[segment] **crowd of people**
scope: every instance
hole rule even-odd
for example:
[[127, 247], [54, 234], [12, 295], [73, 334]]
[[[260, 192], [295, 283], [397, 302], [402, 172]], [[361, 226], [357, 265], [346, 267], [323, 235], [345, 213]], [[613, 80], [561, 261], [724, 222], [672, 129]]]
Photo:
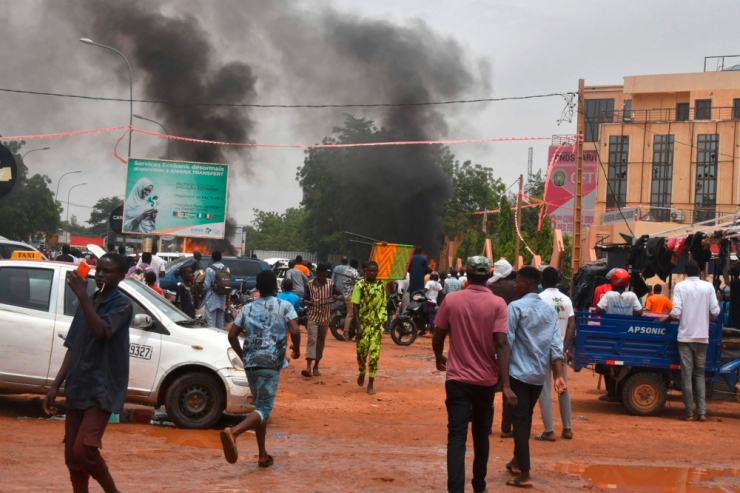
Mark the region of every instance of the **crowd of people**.
[[[400, 294], [405, 304], [413, 292], [423, 292], [427, 300], [436, 368], [446, 374], [445, 388], [448, 423], [447, 466], [449, 492], [464, 492], [466, 443], [469, 423], [472, 428], [474, 457], [472, 485], [475, 492], [485, 492], [495, 393], [503, 395], [500, 437], [513, 439], [513, 453], [505, 468], [513, 476], [508, 486], [532, 487], [529, 444], [535, 406], [539, 401], [543, 428], [534, 440], [556, 441], [551, 391], [557, 392], [562, 427], [560, 439], [572, 440], [571, 406], [567, 383], [566, 352], [574, 340], [576, 326], [573, 306], [556, 269], [525, 266], [516, 271], [504, 258], [492, 264], [486, 257], [469, 257], [463, 270], [441, 275], [431, 270], [420, 246], [415, 249], [405, 280], [378, 280], [378, 264], [372, 261], [361, 266], [344, 256], [336, 268], [322, 263], [309, 270], [300, 257], [291, 261], [280, 289], [274, 271], [260, 271], [255, 282], [260, 296], [239, 311], [229, 329], [228, 342], [243, 362], [255, 409], [242, 422], [220, 433], [225, 459], [232, 464], [238, 460], [237, 437], [254, 429], [259, 452], [258, 467], [268, 467], [275, 462], [266, 447], [266, 424], [275, 404], [280, 372], [288, 365], [287, 353], [294, 360], [302, 355], [298, 313], [307, 306], [305, 368], [300, 373], [307, 379], [318, 377], [334, 302], [344, 302], [347, 309], [345, 335], [356, 329], [357, 384], [373, 396], [383, 336], [388, 324], [387, 296]], [[127, 332], [133, 314], [131, 301], [117, 290], [122, 279], [143, 274], [142, 281], [156, 291], [163, 268], [149, 251], [133, 262], [112, 250], [99, 259], [95, 276], [98, 290], [89, 298], [86, 281], [75, 271], [67, 282], [81, 302], [66, 341], [67, 355], [43, 405], [51, 414], [58, 389], [65, 382], [67, 409], [65, 457], [75, 491], [86, 491], [90, 476], [97, 480], [106, 492], [118, 491], [99, 450], [108, 417], [123, 410], [128, 377]], [[695, 396], [697, 421], [705, 421], [704, 374], [709, 318], [720, 313], [712, 284], [699, 279], [699, 265], [691, 259], [686, 265], [687, 279], [676, 286], [672, 303], [657, 284], [643, 303], [648, 311], [662, 313], [662, 323], [680, 318], [678, 337], [686, 420], [693, 419]], [[634, 293], [627, 290], [631, 276], [621, 268], [610, 271], [608, 286], [599, 286], [594, 293], [595, 311], [609, 314], [643, 315], [643, 305]], [[228, 307], [228, 298], [219, 287], [227, 270], [220, 252], [214, 251], [202, 282], [205, 287], [205, 313], [209, 326], [224, 327], [224, 312]], [[175, 304], [193, 317], [199, 298], [195, 273], [202, 270], [199, 254], [193, 265], [182, 269]], [[106, 386], [89, 385], [90, 379], [102, 377]]]

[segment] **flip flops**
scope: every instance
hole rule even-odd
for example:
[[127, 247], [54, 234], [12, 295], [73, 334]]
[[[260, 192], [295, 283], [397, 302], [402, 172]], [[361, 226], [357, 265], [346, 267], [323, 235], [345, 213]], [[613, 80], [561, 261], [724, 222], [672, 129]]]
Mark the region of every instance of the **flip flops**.
[[506, 482], [507, 487], [508, 486], [512, 486], [522, 488], [532, 488], [533, 484], [529, 481], [524, 482], [520, 480], [521, 479], [517, 477], [510, 480]]
[[572, 430], [563, 430], [561, 434], [561, 438], [569, 440], [572, 440], [573, 438], [573, 434]]
[[258, 466], [261, 468], [265, 468], [269, 467], [274, 464], [273, 456], [269, 455], [267, 461], [263, 462], [258, 462]]
[[514, 468], [511, 463], [512, 462], [508, 462], [505, 467], [508, 472], [513, 475], [518, 476], [521, 472], [518, 468]]
[[553, 436], [546, 436], [544, 431], [538, 435], [535, 436], [535, 440], [540, 441], [555, 442], [556, 440], [557, 439]]
[[301, 371], [301, 375], [307, 378], [311, 378], [312, 376], [312, 375], [309, 371], [304, 369], [304, 370]]
[[225, 457], [227, 461], [232, 464], [236, 463], [238, 459], [238, 451], [233, 434], [229, 428], [225, 428], [224, 430], [220, 432], [220, 437]]

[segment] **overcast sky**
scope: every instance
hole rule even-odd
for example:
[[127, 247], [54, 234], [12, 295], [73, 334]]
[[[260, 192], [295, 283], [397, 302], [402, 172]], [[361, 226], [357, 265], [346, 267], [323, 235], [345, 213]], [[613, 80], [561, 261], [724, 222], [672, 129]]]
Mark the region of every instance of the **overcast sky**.
[[[372, 19], [387, 19], [401, 25], [421, 19], [441, 35], [454, 37], [466, 48], [472, 61], [489, 63], [491, 92], [480, 97], [518, 96], [577, 90], [577, 79], [583, 77], [588, 85], [622, 83], [622, 76], [702, 71], [704, 56], [740, 53], [740, 1], [505, 1], [377, 0], [370, 2], [343, 0], [331, 2], [300, 2], [303, 8], [321, 9], [325, 4]], [[0, 17], [5, 20], [1, 34], [0, 87], [120, 97], [128, 97], [128, 87], [110, 70], [125, 70], [125, 66], [109, 53], [96, 53], [99, 49], [78, 43], [77, 38], [88, 36], [53, 15], [44, 15], [48, 3], [41, 0], [3, 0], [0, 4]], [[26, 150], [50, 145], [51, 151], [33, 153], [26, 158], [31, 171], [49, 175], [54, 190], [62, 173], [79, 169], [83, 173], [66, 177], [60, 185], [60, 200], [65, 201], [69, 187], [86, 181], [87, 185], [75, 189], [70, 202], [90, 207], [100, 197], [123, 194], [126, 168], [113, 158], [112, 148], [120, 133], [27, 142]], [[0, 135], [22, 135], [72, 131], [128, 124], [128, 104], [0, 93]], [[560, 97], [544, 100], [478, 104], [440, 110], [448, 117], [450, 139], [539, 136], [572, 133], [576, 123], [556, 125], [565, 103]], [[302, 164], [302, 150], [262, 149], [252, 152], [252, 175], [238, 174], [231, 182], [230, 211], [242, 225], [251, 221], [253, 208], [276, 211], [300, 205], [301, 192], [295, 180], [295, 169]], [[350, 101], [316, 101], [316, 95], [291, 87], [290, 94], [280, 93], [284, 86], [266, 76], [260, 77], [259, 66], [270, 66], [270, 59], [255, 60], [256, 54], [239, 49], [241, 40], [227, 38], [219, 27], [229, 12], [212, 13], [219, 1], [198, 2], [190, 0], [164, 5], [169, 13], [202, 15], [202, 22], [213, 31], [216, 45], [231, 58], [257, 64], [258, 102], [346, 103]], [[319, 142], [342, 118], [337, 112], [314, 110], [255, 109], [251, 115], [257, 126], [252, 138], [257, 142], [290, 144]], [[508, 185], [526, 170], [527, 147], [534, 146], [534, 168], [545, 167], [548, 142], [453, 145], [457, 158], [489, 166]], [[166, 144], [151, 137], [135, 135], [132, 156], [154, 158], [164, 156]], [[88, 219], [90, 208], [71, 206], [70, 212], [82, 220]], [[363, 93], [354, 103], [379, 103]], [[137, 120], [134, 126], [157, 131], [155, 126]], [[148, 107], [135, 105], [134, 112], [147, 113]], [[221, 9], [238, 8], [228, 2]], [[125, 140], [118, 151], [125, 156]], [[134, 65], [135, 93], [138, 84]]]

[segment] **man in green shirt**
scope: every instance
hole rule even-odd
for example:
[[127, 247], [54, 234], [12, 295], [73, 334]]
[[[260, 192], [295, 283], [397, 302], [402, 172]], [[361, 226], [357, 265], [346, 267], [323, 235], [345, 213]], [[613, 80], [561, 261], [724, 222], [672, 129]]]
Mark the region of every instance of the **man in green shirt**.
[[386, 306], [387, 302], [385, 281], [377, 280], [378, 264], [371, 260], [367, 265], [364, 278], [355, 284], [352, 296], [354, 314], [353, 321], [356, 329], [357, 339], [357, 358], [359, 370], [359, 374], [357, 382], [359, 386], [363, 386], [367, 367], [369, 365], [369, 380], [367, 390], [368, 394], [375, 395], [373, 385], [377, 370], [384, 327], [387, 316]]

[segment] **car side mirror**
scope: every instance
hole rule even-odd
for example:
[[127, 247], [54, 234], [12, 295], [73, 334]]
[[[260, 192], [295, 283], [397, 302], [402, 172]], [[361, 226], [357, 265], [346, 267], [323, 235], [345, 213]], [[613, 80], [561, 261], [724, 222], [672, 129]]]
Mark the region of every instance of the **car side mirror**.
[[137, 314], [134, 318], [133, 327], [140, 329], [144, 329], [149, 328], [153, 326], [153, 320], [149, 315], [145, 314]]

